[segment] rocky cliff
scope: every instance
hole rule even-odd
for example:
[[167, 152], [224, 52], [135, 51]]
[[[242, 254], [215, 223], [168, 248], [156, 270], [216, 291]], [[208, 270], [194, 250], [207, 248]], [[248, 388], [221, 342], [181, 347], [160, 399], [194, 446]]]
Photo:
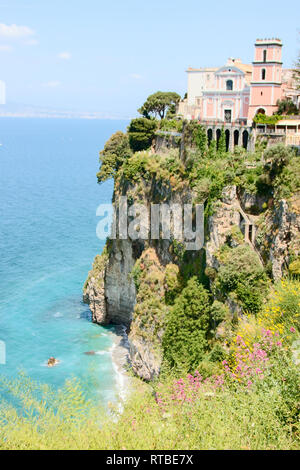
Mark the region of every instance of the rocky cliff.
[[[292, 257], [299, 254], [300, 250], [300, 200], [295, 198], [289, 203], [285, 200], [281, 200], [275, 204], [273, 200], [245, 192], [239, 194], [236, 185], [224, 188], [221, 198], [215, 203], [213, 215], [209, 217], [206, 250], [206, 258], [208, 266], [218, 269], [219, 265], [218, 261], [214, 255], [229, 238], [232, 246], [238, 244], [236, 228], [239, 228], [245, 241], [258, 255], [264, 266], [269, 264], [274, 281], [280, 279], [288, 267]], [[244, 232], [251, 227], [251, 233]]]
[[[131, 365], [136, 374], [146, 380], [150, 380], [159, 374], [162, 359], [161, 344], [161, 339], [163, 331], [163, 321], [160, 317], [164, 309], [164, 305], [152, 305], [147, 300], [158, 287], [160, 297], [164, 297], [164, 274], [167, 266], [178, 261], [178, 255], [175, 240], [151, 240], [150, 236], [145, 240], [133, 240], [129, 238], [125, 240], [109, 240], [103, 254], [97, 256], [84, 287], [83, 299], [91, 309], [93, 321], [100, 324], [122, 324], [126, 326], [129, 334], [130, 354]], [[119, 196], [126, 193], [131, 203], [143, 203], [145, 208], [150, 212], [150, 203], [182, 204], [191, 203], [193, 195], [187, 184], [173, 190], [170, 182], [155, 184], [155, 180], [148, 182], [144, 180], [135, 185], [130, 184], [125, 180], [116, 188], [113, 199], [116, 209]], [[140, 264], [145, 271], [143, 282], [143, 288], [137, 293], [136, 285], [133, 275], [133, 270], [137, 265], [140, 270]], [[147, 299], [141, 292], [144, 288], [149, 290]], [[128, 215], [128, 224], [132, 221]]]
[[[182, 244], [172, 240], [154, 240], [150, 238], [142, 240], [111, 240], [107, 242], [104, 254], [97, 256], [84, 288], [84, 301], [89, 304], [93, 317], [93, 321], [100, 324], [112, 323], [125, 325], [129, 334], [130, 358], [133, 371], [140, 377], [148, 381], [159, 375], [162, 359], [162, 339], [167, 315], [170, 307], [166, 299], [172, 283], [178, 274], [181, 276], [184, 271], [198, 274], [207, 267], [217, 273], [222, 263], [220, 252], [224, 246], [234, 249], [242, 245], [252, 252], [259, 271], [267, 270], [274, 280], [278, 280], [286, 270], [291, 260], [300, 253], [300, 219], [299, 198], [295, 197], [288, 201], [282, 199], [275, 202], [268, 192], [264, 195], [248, 192], [243, 188], [233, 185], [224, 187], [220, 197], [214, 200], [206, 219], [206, 230], [204, 250], [198, 253], [182, 251]], [[196, 194], [191, 189], [188, 181], [161, 180], [154, 175], [149, 180], [141, 177], [134, 181], [123, 178], [116, 182], [113, 201], [116, 207], [119, 196], [126, 195], [131, 204], [135, 202], [142, 203], [150, 210], [150, 203], [177, 203], [181, 204], [195, 202]], [[232, 313], [241, 313], [243, 309], [242, 303], [231, 295], [225, 301]], [[128, 224], [132, 220], [128, 216]]]

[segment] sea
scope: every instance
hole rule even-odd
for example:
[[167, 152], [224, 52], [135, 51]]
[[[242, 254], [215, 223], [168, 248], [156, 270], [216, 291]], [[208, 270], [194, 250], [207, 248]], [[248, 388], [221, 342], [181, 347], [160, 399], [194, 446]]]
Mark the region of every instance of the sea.
[[[115, 399], [119, 382], [111, 354], [114, 342], [114, 327], [102, 327], [93, 323], [88, 306], [82, 302], [82, 288], [96, 254], [102, 253], [105, 240], [99, 240], [96, 235], [97, 216], [96, 210], [100, 203], [111, 203], [113, 188], [113, 180], [108, 181], [101, 185], [97, 184], [96, 174], [99, 168], [99, 152], [110, 135], [118, 130], [124, 131], [128, 125], [127, 121], [104, 120], [9, 118], [0, 118], [0, 377], [17, 378], [20, 372], [41, 383], [46, 383], [57, 389], [62, 388], [66, 380], [75, 377], [80, 381], [87, 397], [95, 399], [104, 404]], [[48, 357], [56, 357], [60, 362], [54, 368], [47, 367]], [[84, 354], [92, 350], [96, 354]]]

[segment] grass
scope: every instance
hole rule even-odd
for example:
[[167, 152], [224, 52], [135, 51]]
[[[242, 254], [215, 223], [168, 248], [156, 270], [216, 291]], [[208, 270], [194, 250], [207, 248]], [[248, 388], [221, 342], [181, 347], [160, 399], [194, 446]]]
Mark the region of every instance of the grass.
[[22, 415], [9, 406], [2, 405], [0, 415], [1, 424], [0, 439], [0, 449], [67, 449], [136, 450], [149, 449], [153, 450], [178, 449], [299, 449], [299, 441], [297, 435], [291, 424], [283, 424], [280, 416], [281, 396], [272, 389], [258, 392], [224, 390], [216, 393], [203, 392], [192, 405], [185, 403], [180, 406], [176, 405], [171, 406], [163, 413], [151, 393], [135, 394], [126, 405], [122, 416], [115, 410], [111, 409], [109, 417], [90, 404], [84, 403], [77, 383], [68, 384], [66, 389], [61, 392], [55, 403], [58, 410], [44, 403], [45, 393], [39, 403], [32, 399], [28, 381], [23, 393], [26, 397], [26, 404]]

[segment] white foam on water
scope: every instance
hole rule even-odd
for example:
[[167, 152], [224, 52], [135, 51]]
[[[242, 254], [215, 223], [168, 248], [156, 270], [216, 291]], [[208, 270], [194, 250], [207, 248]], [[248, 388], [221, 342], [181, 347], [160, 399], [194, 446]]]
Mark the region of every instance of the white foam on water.
[[56, 318], [64, 317], [62, 316], [64, 315], [60, 312], [56, 312], [56, 314], [55, 312], [53, 316]]
[[117, 335], [117, 338], [114, 334], [114, 343], [110, 349], [115, 376], [116, 387], [118, 395], [118, 411], [122, 414], [124, 407], [124, 403], [126, 399], [128, 392], [128, 378], [122, 364], [114, 359], [114, 352], [119, 346], [119, 341], [117, 340], [120, 336], [128, 342], [125, 325], [122, 329], [122, 333]]
[[105, 351], [95, 351], [95, 355], [105, 355], [110, 353], [110, 351], [103, 350]]

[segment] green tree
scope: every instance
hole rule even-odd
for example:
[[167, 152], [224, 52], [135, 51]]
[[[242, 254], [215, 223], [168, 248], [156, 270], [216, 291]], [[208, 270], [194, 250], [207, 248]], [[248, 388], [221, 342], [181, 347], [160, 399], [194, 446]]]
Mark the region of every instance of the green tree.
[[157, 128], [157, 121], [152, 119], [142, 118], [134, 118], [131, 122], [128, 128], [128, 132], [129, 142], [130, 147], [134, 152], [148, 149], [151, 145]]
[[206, 154], [208, 146], [208, 141], [206, 131], [204, 127], [198, 124], [194, 131], [194, 141], [202, 156]]
[[218, 156], [223, 156], [226, 152], [226, 137], [225, 133], [224, 128], [222, 128], [220, 136], [218, 143], [218, 148], [217, 152]]
[[118, 130], [116, 133], [112, 135], [106, 143], [103, 150], [100, 153], [100, 160], [101, 164], [100, 171], [97, 173], [98, 183], [101, 183], [106, 180], [115, 176], [116, 173], [126, 160], [130, 157], [132, 153], [130, 148], [129, 143], [128, 135]]
[[278, 108], [276, 114], [281, 115], [289, 115], [296, 114], [298, 113], [298, 109], [291, 99], [286, 99], [282, 100], [278, 100], [276, 104], [277, 104]]
[[166, 118], [167, 120], [171, 120], [175, 118], [176, 116], [176, 103], [175, 105], [174, 103], [170, 105], [168, 109], [166, 114]]
[[180, 101], [180, 95], [174, 92], [164, 92], [158, 91], [157, 93], [151, 94], [141, 108], [137, 111], [145, 117], [149, 119], [151, 115], [158, 116], [162, 119], [165, 117], [166, 112], [170, 109], [171, 117], [174, 117], [174, 111], [178, 102]]
[[192, 371], [198, 366], [204, 354], [208, 347], [207, 334], [209, 328], [210, 314], [210, 304], [208, 291], [200, 284], [195, 276], [188, 281], [187, 285], [177, 298], [168, 318], [166, 329], [163, 338], [163, 343], [164, 357], [170, 366], [178, 370], [187, 370]]
[[209, 159], [215, 159], [217, 154], [217, 144], [215, 139], [211, 140], [208, 151], [208, 155]]

